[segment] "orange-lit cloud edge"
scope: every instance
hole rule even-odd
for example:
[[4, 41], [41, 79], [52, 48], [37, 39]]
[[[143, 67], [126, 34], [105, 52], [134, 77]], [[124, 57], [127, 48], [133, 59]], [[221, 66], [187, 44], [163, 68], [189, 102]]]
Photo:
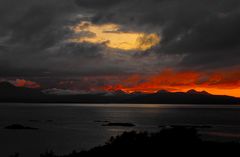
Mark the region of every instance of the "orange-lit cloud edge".
[[20, 87], [35, 88], [40, 88], [41, 87], [38, 83], [31, 81], [23, 79], [16, 79], [16, 80], [12, 82], [15, 86]]
[[217, 95], [227, 95], [236, 97], [240, 97], [240, 72], [238, 69], [232, 70], [226, 70], [211, 72], [184, 71], [175, 71], [171, 69], [165, 69], [161, 73], [149, 76], [140, 75], [138, 74], [132, 75], [124, 79], [120, 80], [120, 83], [109, 85], [102, 87], [103, 90], [108, 91], [114, 91], [121, 90], [127, 93], [137, 92], [150, 93], [154, 93], [160, 90], [166, 90], [170, 92], [185, 92], [191, 89], [194, 89], [198, 91], [206, 91], [212, 94]]
[[70, 28], [74, 33], [76, 35], [68, 41], [78, 43], [87, 42], [97, 44], [105, 43], [106, 46], [110, 48], [124, 50], [124, 51], [135, 50], [144, 51], [150, 49], [150, 48], [155, 46], [159, 43], [161, 39], [160, 38], [156, 33], [152, 33], [148, 34], [143, 32], [123, 32], [119, 29], [122, 27], [116, 24], [103, 24], [97, 25], [92, 23], [88, 21], [84, 21]]

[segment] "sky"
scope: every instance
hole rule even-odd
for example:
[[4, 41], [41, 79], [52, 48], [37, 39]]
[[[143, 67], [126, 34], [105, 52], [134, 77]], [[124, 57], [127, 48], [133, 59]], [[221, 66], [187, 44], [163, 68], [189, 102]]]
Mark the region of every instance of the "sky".
[[228, 95], [240, 97], [240, 0], [234, 0], [115, 0], [0, 0], [0, 81], [8, 81], [20, 87], [39, 88], [50, 93], [91, 93], [122, 90], [128, 93], [137, 92], [153, 93], [163, 89], [173, 92], [183, 92], [193, 89], [200, 91], [204, 90], [213, 94]]

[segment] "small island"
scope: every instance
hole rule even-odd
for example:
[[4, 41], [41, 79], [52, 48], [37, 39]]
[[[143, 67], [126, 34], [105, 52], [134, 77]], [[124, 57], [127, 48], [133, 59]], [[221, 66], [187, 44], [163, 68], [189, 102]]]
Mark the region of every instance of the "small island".
[[25, 126], [18, 124], [11, 124], [13, 125], [6, 126], [5, 129], [14, 130], [38, 130], [38, 128], [31, 127], [27, 126]]
[[127, 127], [134, 127], [135, 125], [131, 123], [109, 123], [101, 125], [104, 126], [114, 126]]

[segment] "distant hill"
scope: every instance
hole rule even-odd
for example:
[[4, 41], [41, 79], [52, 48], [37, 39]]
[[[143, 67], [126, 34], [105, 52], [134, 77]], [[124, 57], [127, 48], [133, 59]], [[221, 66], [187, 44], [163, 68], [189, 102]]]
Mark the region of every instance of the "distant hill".
[[0, 101], [14, 101], [14, 102], [19, 100], [20, 101], [26, 100], [27, 101], [33, 99], [40, 99], [46, 96], [40, 91], [40, 90], [28, 88], [22, 87], [17, 87], [7, 82], [1, 82], [0, 85]]
[[240, 98], [230, 97], [232, 96], [214, 95], [209, 94], [205, 91], [199, 92], [194, 90], [190, 90], [186, 93], [182, 92], [170, 92], [163, 90], [157, 92], [152, 94], [145, 94], [140, 92], [136, 92], [129, 94], [122, 91], [118, 91], [109, 93], [91, 94], [66, 95], [53, 95], [43, 93], [40, 89], [33, 89], [22, 87], [17, 87], [7, 82], [0, 82], [0, 102], [17, 102], [32, 103], [30, 102], [39, 103], [139, 103], [143, 104], [144, 103], [149, 104], [189, 104], [240, 104]]

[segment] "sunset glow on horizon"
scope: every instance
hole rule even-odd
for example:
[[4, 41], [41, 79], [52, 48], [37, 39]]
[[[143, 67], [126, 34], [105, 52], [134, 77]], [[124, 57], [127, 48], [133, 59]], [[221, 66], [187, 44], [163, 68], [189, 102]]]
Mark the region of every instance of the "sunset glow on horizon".
[[139, 92], [148, 93], [155, 93], [161, 90], [166, 90], [170, 92], [186, 92], [192, 89], [199, 91], [205, 91], [211, 94], [218, 95], [227, 95], [236, 97], [240, 97], [240, 71], [230, 71], [226, 72], [222, 71], [210, 73], [187, 71], [178, 72], [171, 70], [165, 70], [159, 74], [151, 76], [145, 76], [137, 75], [129, 76], [126, 80], [122, 80], [121, 79], [122, 83], [111, 85], [104, 86], [103, 89], [107, 91], [116, 91], [121, 90], [127, 93]]

